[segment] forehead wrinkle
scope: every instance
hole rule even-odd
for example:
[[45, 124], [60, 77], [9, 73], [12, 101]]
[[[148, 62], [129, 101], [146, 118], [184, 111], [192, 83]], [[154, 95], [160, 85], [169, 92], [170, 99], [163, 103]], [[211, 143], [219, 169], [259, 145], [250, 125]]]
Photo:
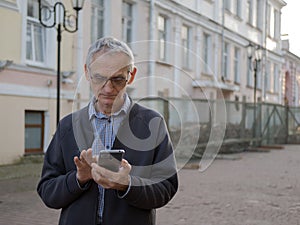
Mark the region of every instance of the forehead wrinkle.
[[130, 65], [130, 58], [125, 54], [121, 52], [99, 52], [95, 54], [94, 59], [90, 65], [90, 69], [96, 73], [101, 73], [101, 75], [110, 76], [111, 76], [119, 72], [123, 73], [126, 68], [127, 71], [127, 69]]

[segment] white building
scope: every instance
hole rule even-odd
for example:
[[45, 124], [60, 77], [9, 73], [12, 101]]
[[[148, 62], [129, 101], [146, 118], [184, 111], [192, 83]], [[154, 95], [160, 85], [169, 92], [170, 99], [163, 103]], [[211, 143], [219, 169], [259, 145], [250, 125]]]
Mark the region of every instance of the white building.
[[[74, 73], [69, 77], [65, 76], [61, 85], [61, 117], [83, 106], [89, 101], [90, 95], [89, 88], [84, 78], [82, 79], [85, 55], [91, 42], [102, 36], [114, 36], [129, 43], [135, 55], [138, 72], [136, 80], [129, 90], [132, 97], [137, 98], [152, 96], [206, 98], [210, 99], [223, 98], [230, 100], [239, 100], [254, 101], [254, 74], [247, 53], [247, 46], [251, 43], [256, 46], [260, 46], [263, 51], [263, 57], [257, 72], [257, 98], [268, 102], [283, 103], [284, 97], [281, 86], [284, 75], [282, 69], [283, 59], [280, 35], [281, 9], [287, 4], [281, 0], [123, 0], [86, 0], [79, 18], [79, 30], [73, 34], [62, 32], [61, 70], [65, 75]], [[1, 139], [0, 164], [11, 162], [25, 153], [39, 153], [45, 150], [55, 130], [56, 124], [56, 86], [57, 52], [56, 30], [43, 27], [38, 20], [38, 0], [0, 0], [0, 24], [2, 33], [0, 37], [1, 50], [0, 55], [1, 64], [0, 79], [0, 99], [2, 107], [0, 121], [2, 134]], [[69, 12], [73, 12], [70, 1], [62, 1]], [[55, 0], [42, 0], [43, 4], [53, 7]]]

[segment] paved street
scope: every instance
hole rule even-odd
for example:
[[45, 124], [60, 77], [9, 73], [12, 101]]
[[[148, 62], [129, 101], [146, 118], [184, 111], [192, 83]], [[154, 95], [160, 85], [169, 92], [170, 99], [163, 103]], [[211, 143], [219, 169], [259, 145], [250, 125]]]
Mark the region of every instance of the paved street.
[[[186, 169], [180, 171], [180, 186], [179, 191], [173, 200], [165, 207], [158, 210], [158, 225], [178, 225], [182, 224], [189, 225], [300, 225], [300, 146], [292, 145], [287, 145], [283, 150], [272, 150], [269, 152], [246, 152], [234, 155], [233, 159], [221, 159], [215, 160], [211, 166], [204, 172]], [[57, 224], [59, 211], [46, 208], [41, 201], [33, 188], [36, 184], [37, 177], [33, 177], [25, 181], [21, 179], [3, 182], [0, 182], [0, 213], [1, 211], [0, 224], [3, 225], [11, 224], [14, 225], [42, 225]], [[28, 186], [28, 182], [31, 182], [30, 190], [19, 191], [11, 190], [11, 185], [21, 185]]]

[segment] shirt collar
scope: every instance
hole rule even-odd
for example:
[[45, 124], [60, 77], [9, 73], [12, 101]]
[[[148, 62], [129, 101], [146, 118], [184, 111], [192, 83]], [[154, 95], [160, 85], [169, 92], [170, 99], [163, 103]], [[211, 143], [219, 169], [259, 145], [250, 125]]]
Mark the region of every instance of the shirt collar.
[[[89, 104], [89, 110], [88, 108], [89, 116], [89, 120], [90, 120], [95, 117], [100, 119], [107, 118], [108, 116], [100, 112], [96, 112], [95, 105], [94, 106], [96, 99], [94, 95]], [[127, 93], [124, 93], [124, 102], [120, 110], [116, 112], [115, 112], [111, 115], [115, 117], [121, 115], [121, 113], [127, 114], [130, 108], [131, 102], [129, 97]]]

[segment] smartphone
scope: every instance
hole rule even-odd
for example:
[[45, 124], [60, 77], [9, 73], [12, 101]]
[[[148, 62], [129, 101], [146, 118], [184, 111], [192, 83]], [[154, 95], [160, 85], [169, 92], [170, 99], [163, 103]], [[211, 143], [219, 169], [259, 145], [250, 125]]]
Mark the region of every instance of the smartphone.
[[118, 150], [101, 150], [99, 154], [98, 161], [98, 165], [114, 172], [118, 172], [120, 167], [121, 162], [123, 158], [125, 151], [121, 149], [116, 149]]

